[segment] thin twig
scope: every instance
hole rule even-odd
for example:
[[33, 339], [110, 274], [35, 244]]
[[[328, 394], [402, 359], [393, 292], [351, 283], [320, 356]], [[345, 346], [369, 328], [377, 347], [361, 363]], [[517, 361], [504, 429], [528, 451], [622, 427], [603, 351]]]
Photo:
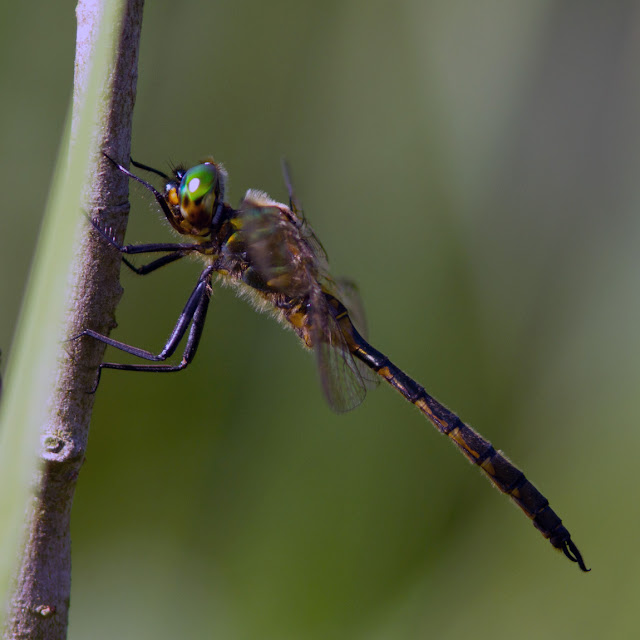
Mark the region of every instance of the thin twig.
[[[80, 340], [61, 344], [55, 381], [42, 430], [41, 468], [34, 482], [34, 496], [28, 510], [24, 550], [11, 602], [5, 638], [30, 638], [61, 639], [66, 638], [71, 582], [70, 535], [70, 512], [77, 478], [84, 459], [94, 397], [86, 391], [92, 387], [105, 347], [97, 341]], [[117, 252], [108, 250], [84, 220], [77, 239], [78, 250], [69, 283], [68, 308], [63, 334], [69, 337], [88, 327], [104, 333], [114, 327], [115, 307], [121, 296], [119, 281], [120, 257]], [[106, 107], [95, 127], [95, 157], [102, 148], [124, 162], [129, 156], [132, 113], [136, 90], [138, 47], [141, 24], [143, 0], [127, 0], [122, 23], [118, 25], [116, 63], [110, 74], [111, 95], [104, 94]], [[85, 210], [97, 216], [121, 238], [126, 224], [128, 187], [126, 178], [101, 159], [85, 193]], [[86, 96], [95, 58], [96, 42], [105, 10], [103, 1], [80, 0], [77, 9], [78, 28], [71, 145], [75, 141], [79, 109]]]

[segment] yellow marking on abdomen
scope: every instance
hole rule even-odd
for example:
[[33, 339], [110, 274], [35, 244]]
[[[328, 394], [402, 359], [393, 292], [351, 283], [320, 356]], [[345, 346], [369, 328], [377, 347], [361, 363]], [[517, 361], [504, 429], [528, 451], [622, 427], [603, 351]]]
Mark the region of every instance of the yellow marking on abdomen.
[[471, 458], [478, 459], [481, 455], [476, 451], [470, 448], [462, 436], [461, 432], [459, 427], [456, 427], [447, 434], [464, 452], [468, 453]]
[[485, 461], [480, 464], [480, 467], [491, 477], [495, 476], [495, 469], [493, 465], [489, 459], [486, 459]]
[[391, 373], [388, 367], [383, 367], [376, 372], [387, 380], [390, 381], [394, 380], [394, 376]]
[[429, 417], [433, 418], [435, 417], [433, 413], [428, 405], [424, 399], [425, 398], [419, 398], [413, 403], [417, 408]]

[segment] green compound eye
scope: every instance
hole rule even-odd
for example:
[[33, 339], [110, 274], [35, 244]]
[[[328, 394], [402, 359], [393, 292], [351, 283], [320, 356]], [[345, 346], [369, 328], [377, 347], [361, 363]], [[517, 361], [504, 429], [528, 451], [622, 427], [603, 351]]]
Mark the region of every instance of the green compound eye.
[[211, 230], [211, 225], [215, 214], [220, 208], [224, 197], [225, 171], [213, 162], [205, 162], [190, 169], [182, 174], [175, 198], [176, 204], [176, 222], [173, 226], [181, 233], [186, 233], [192, 235], [207, 235]]
[[209, 194], [217, 195], [219, 191], [220, 176], [218, 171], [214, 165], [208, 163], [195, 166], [188, 170], [183, 177], [179, 189], [179, 194], [180, 202], [182, 207], [188, 207], [191, 203], [196, 204]]

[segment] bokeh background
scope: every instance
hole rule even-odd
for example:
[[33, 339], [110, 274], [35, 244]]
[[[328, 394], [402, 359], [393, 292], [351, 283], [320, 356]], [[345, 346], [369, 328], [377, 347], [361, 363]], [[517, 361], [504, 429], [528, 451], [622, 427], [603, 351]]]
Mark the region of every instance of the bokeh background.
[[[635, 638], [640, 579], [637, 453], [640, 446], [640, 216], [640, 75], [640, 6], [633, 2], [597, 0], [326, 2], [155, 0], [146, 4], [132, 150], [136, 159], [163, 168], [212, 154], [228, 168], [232, 204], [251, 186], [285, 199], [279, 158], [289, 158], [300, 199], [336, 271], [358, 280], [367, 310], [371, 341], [510, 456], [551, 500], [593, 570], [587, 576], [561, 555], [404, 400], [383, 386], [352, 414], [336, 416], [324, 405], [312, 361], [292, 336], [225, 290], [216, 291], [199, 355], [188, 372], [168, 377], [106, 371], [97, 397], [88, 454], [78, 487], [73, 520], [72, 638], [379, 639], [458, 638]], [[0, 160], [3, 200], [0, 222], [0, 347], [6, 352], [11, 342], [72, 89], [75, 26], [73, 2], [7, 4], [0, 27]], [[156, 351], [162, 345], [198, 274], [197, 264], [177, 264], [142, 280], [126, 271], [115, 337]], [[145, 190], [133, 187], [129, 241], [162, 241], [169, 237]]]

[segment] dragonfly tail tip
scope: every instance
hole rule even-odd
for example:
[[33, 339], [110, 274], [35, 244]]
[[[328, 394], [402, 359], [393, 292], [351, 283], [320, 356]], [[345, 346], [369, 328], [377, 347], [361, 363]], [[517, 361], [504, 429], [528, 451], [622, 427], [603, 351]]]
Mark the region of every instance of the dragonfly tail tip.
[[581, 554], [576, 546], [570, 538], [563, 545], [562, 549], [566, 557], [572, 561], [578, 563], [579, 567], [584, 572], [588, 572], [592, 569], [587, 568], [585, 564]]

